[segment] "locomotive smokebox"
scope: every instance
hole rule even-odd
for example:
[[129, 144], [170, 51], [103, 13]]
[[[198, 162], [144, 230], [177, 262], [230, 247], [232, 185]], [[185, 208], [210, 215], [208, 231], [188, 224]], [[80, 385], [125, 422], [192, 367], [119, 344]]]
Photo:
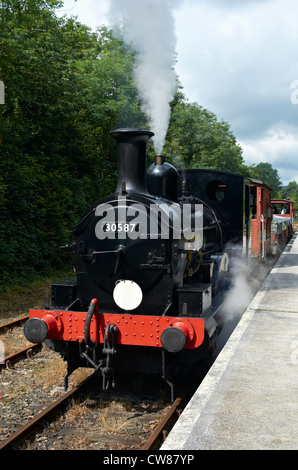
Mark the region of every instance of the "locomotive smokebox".
[[148, 194], [145, 177], [146, 165], [146, 146], [149, 139], [155, 134], [149, 130], [130, 128], [116, 129], [110, 133], [115, 139], [117, 143], [118, 159], [118, 180], [115, 193], [121, 193], [125, 192], [130, 193], [135, 193]]

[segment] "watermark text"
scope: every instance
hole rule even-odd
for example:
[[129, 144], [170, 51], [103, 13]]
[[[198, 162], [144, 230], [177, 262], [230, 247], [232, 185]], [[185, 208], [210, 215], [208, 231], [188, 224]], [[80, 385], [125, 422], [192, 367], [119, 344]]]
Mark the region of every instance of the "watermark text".
[[203, 243], [203, 204], [185, 204], [182, 206], [176, 203], [165, 203], [145, 205], [140, 203], [128, 203], [125, 196], [119, 196], [117, 204], [113, 203], [104, 203], [97, 206], [95, 211], [95, 215], [98, 219], [95, 228], [95, 235], [99, 240], [110, 239], [118, 239], [122, 240], [128, 238], [133, 240], [140, 239], [168, 239], [181, 240], [187, 245], [186, 249], [193, 250], [197, 250], [201, 248]]
[[298, 340], [296, 340], [291, 343], [291, 349], [294, 351], [291, 354], [291, 364], [296, 365], [298, 364]]
[[0, 340], [0, 364], [4, 364], [5, 362], [5, 351], [4, 342]]
[[298, 80], [293, 80], [291, 84], [291, 88], [295, 90], [291, 93], [291, 95], [290, 99], [292, 104], [298, 104]]

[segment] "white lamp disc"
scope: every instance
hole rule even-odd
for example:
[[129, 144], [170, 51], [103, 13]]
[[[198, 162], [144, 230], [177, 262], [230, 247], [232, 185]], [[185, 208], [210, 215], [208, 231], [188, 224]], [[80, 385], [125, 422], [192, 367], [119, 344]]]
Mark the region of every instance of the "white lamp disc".
[[122, 280], [117, 282], [113, 292], [113, 297], [116, 304], [122, 309], [128, 311], [133, 310], [139, 306], [142, 301], [143, 297], [142, 290], [138, 284], [131, 280]]

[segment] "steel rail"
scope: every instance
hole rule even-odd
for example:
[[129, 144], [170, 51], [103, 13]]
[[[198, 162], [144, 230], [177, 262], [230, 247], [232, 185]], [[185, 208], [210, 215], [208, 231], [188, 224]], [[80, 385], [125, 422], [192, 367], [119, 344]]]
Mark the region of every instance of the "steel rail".
[[25, 316], [7, 323], [5, 324], [0, 325], [0, 333], [1, 333], [7, 329], [10, 328], [17, 326], [22, 323], [28, 320], [29, 318], [28, 314], [27, 316]]
[[33, 344], [6, 357], [4, 359], [3, 363], [0, 363], [0, 370], [6, 368], [10, 367], [13, 364], [24, 358], [27, 358], [34, 354], [38, 352], [42, 349], [42, 345], [43, 344], [39, 343], [37, 344]]
[[0, 450], [14, 450], [18, 449], [20, 443], [32, 435], [46, 423], [50, 421], [60, 411], [65, 408], [72, 399], [77, 399], [81, 394], [86, 392], [95, 374], [92, 374], [78, 385], [74, 387], [53, 403], [43, 410], [0, 443]]
[[183, 395], [178, 397], [173, 403], [165, 415], [149, 437], [146, 442], [143, 446], [141, 450], [158, 450], [164, 441], [170, 431], [178, 419], [183, 410], [186, 406], [194, 392], [194, 389], [191, 388], [190, 390], [186, 391]]

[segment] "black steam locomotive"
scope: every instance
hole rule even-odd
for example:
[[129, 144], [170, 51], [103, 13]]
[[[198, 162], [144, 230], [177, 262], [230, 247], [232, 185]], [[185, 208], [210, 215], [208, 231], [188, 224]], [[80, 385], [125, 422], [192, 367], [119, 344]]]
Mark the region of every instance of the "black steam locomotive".
[[74, 228], [72, 244], [62, 248], [71, 252], [77, 277], [60, 281], [52, 285], [52, 301], [50, 307], [40, 310], [31, 310], [23, 331], [30, 342], [45, 342], [49, 347], [58, 352], [67, 360], [68, 369], [64, 384], [67, 388], [69, 375], [78, 367], [92, 367], [102, 375], [104, 388], [114, 384], [116, 370], [161, 374], [171, 387], [173, 378], [181, 369], [186, 370], [205, 357], [215, 341], [218, 330], [216, 316], [228, 276], [231, 253], [236, 249], [246, 251], [249, 208], [246, 203], [249, 185], [242, 176], [216, 171], [190, 170], [178, 171], [161, 156], [156, 156], [156, 162], [146, 171], [146, 144], [153, 133], [143, 129], [119, 129], [110, 133], [116, 139], [118, 151], [118, 183], [115, 191], [89, 208]]

